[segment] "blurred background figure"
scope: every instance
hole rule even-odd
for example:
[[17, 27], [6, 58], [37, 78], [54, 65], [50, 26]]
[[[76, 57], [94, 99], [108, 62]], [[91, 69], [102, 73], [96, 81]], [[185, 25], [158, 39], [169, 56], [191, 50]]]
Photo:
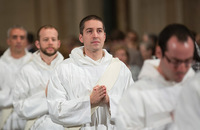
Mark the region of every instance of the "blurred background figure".
[[129, 63], [130, 57], [127, 47], [123, 45], [117, 45], [119, 46], [115, 46], [113, 53], [114, 58], [115, 57], [118, 57], [125, 65], [126, 63], [126, 65], [130, 70], [131, 71], [133, 80], [136, 81], [138, 79], [138, 75], [140, 71], [140, 67], [136, 65], [130, 65]]
[[60, 46], [59, 51], [64, 57], [64, 59], [69, 58], [69, 54], [72, 52], [70, 51], [76, 47], [78, 47], [82, 45], [77, 37], [71, 36], [73, 37], [70, 37], [61, 41], [61, 48]]
[[108, 52], [113, 53], [115, 46], [121, 45], [125, 45], [125, 35], [123, 31], [122, 33], [122, 31], [118, 29], [113, 29], [115, 30], [112, 30], [110, 35], [107, 35], [107, 40], [104, 48], [108, 51]]
[[142, 56], [143, 61], [149, 59], [153, 59], [156, 57], [153, 55], [155, 50], [155, 45], [150, 42], [141, 42], [139, 46], [139, 49]]
[[155, 55], [155, 51], [158, 39], [158, 36], [156, 34], [152, 33], [145, 33], [142, 38], [143, 43], [144, 42], [148, 42], [152, 44], [154, 48], [153, 47], [153, 51], [152, 55]]
[[199, 72], [200, 70], [200, 59], [199, 61], [200, 51], [199, 46], [197, 42], [196, 41], [195, 46], [196, 49], [194, 55], [194, 60], [192, 65], [192, 69], [193, 68], [195, 72]]
[[142, 39], [142, 41], [147, 42], [151, 42], [156, 44], [158, 39], [157, 35], [153, 33], [144, 33]]
[[[31, 53], [27, 51], [26, 46], [27, 48], [27, 32], [25, 28], [21, 26], [17, 25], [10, 27], [7, 32], [7, 43], [9, 47], [2, 55], [0, 60], [4, 61], [10, 70], [6, 72], [5, 79], [6, 85], [5, 89], [8, 89], [8, 93], [1, 93], [0, 99], [1, 112], [4, 114], [0, 115], [0, 116], [2, 127], [0, 129], [7, 130], [13, 130], [20, 129], [20, 130], [24, 128], [26, 121], [19, 117], [18, 116], [15, 110], [13, 110], [13, 103], [12, 105], [13, 99], [13, 90], [17, 76], [17, 75], [21, 68], [23, 66], [27, 63], [32, 59], [32, 55]], [[5, 90], [1, 89], [0, 92], [4, 91]]]
[[127, 32], [125, 38], [125, 44], [126, 44], [128, 48], [132, 48], [133, 49], [138, 50], [139, 46], [138, 44], [139, 38], [137, 32], [133, 30], [131, 30]]
[[27, 37], [27, 41], [28, 45], [27, 43], [27, 49], [29, 52], [34, 53], [37, 49], [35, 45], [35, 37], [33, 33], [29, 32], [28, 31]]
[[127, 45], [130, 58], [129, 56], [129, 63], [130, 65], [142, 67], [143, 61], [141, 54], [139, 50], [139, 46], [138, 41], [139, 43], [139, 38], [137, 32], [133, 30], [131, 30], [127, 32], [125, 38], [125, 44]]
[[200, 48], [199, 50], [200, 44], [200, 33], [195, 33], [197, 32], [193, 31], [192, 32], [194, 36], [196, 41], [195, 45], [196, 49], [194, 56], [194, 61], [192, 65], [192, 69], [193, 68], [195, 72], [199, 72], [200, 70], [200, 60], [198, 59], [200, 54]]

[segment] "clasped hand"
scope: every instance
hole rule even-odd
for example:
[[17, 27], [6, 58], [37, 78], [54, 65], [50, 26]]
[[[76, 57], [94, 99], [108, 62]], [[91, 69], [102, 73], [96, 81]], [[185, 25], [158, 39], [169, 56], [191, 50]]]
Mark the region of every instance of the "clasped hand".
[[98, 85], [94, 87], [92, 92], [90, 96], [90, 98], [91, 106], [94, 107], [99, 106], [103, 104], [107, 104], [109, 107], [109, 97], [106, 90], [106, 87], [103, 85], [99, 86], [101, 85]]

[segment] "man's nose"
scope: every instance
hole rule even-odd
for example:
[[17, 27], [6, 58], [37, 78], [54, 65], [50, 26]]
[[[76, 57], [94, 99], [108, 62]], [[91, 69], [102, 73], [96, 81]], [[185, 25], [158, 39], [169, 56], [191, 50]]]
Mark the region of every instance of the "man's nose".
[[21, 38], [19, 37], [17, 37], [17, 42], [21, 42]]
[[190, 66], [191, 65], [187, 65], [185, 62], [181, 62], [178, 67], [178, 70], [184, 72], [186, 72]]
[[93, 33], [93, 37], [97, 37], [98, 35], [97, 31], [94, 31]]
[[53, 44], [53, 40], [51, 39], [49, 39], [48, 42], [48, 44]]

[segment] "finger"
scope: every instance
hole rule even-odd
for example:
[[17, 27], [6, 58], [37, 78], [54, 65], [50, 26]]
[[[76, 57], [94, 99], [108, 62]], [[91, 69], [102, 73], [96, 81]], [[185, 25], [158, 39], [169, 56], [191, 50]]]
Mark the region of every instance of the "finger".
[[101, 91], [100, 94], [101, 95], [105, 96], [106, 94], [106, 90], [105, 89]]
[[102, 87], [105, 91], [106, 90], [106, 86], [104, 85], [102, 85]]
[[101, 86], [97, 85], [92, 89], [94, 90], [96, 90]]
[[100, 86], [99, 86], [95, 88], [97, 93], [101, 93], [99, 92], [103, 91], [103, 88]]
[[105, 97], [105, 94], [103, 93], [99, 96], [101, 100], [102, 99]]

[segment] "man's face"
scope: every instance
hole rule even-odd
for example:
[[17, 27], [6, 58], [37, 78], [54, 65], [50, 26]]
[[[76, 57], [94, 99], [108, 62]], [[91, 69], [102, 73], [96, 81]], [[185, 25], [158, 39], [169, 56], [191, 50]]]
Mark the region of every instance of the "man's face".
[[126, 43], [129, 42], [136, 42], [137, 38], [137, 35], [134, 33], [130, 32], [126, 35], [125, 39]]
[[24, 48], [25, 49], [27, 45], [27, 41], [26, 32], [24, 30], [16, 28], [15, 28], [10, 31], [10, 35], [8, 39], [7, 40], [7, 44], [9, 45], [11, 52], [17, 53], [21, 53], [24, 52]]
[[123, 49], [119, 49], [115, 52], [114, 57], [118, 57], [119, 59], [120, 60], [126, 64], [127, 64], [128, 60], [128, 58], [126, 54], [126, 51]]
[[178, 37], [172, 36], [168, 41], [167, 45], [167, 49], [164, 56], [162, 57], [161, 62], [162, 67], [162, 71], [166, 79], [173, 81], [179, 82], [182, 81], [182, 80], [189, 69], [193, 60], [194, 46], [192, 39], [191, 40], [190, 36], [186, 42], [181, 42], [176, 38]]
[[106, 35], [103, 29], [103, 25], [102, 22], [101, 22], [97, 20], [90, 20], [85, 22], [83, 31], [83, 35], [81, 34], [79, 35], [79, 39], [84, 45], [85, 50], [86, 54], [88, 52], [92, 53], [90, 52], [95, 52], [101, 50], [102, 50], [103, 46], [105, 41]]
[[[143, 58], [143, 60], [150, 59], [151, 59], [152, 55], [152, 50], [147, 50], [145, 45], [143, 44], [141, 45], [140, 45], [139, 49]], [[146, 44], [148, 44], [147, 42]]]
[[39, 35], [40, 37], [39, 41], [36, 41], [36, 45], [39, 50], [44, 54], [48, 56], [54, 56], [52, 55], [56, 54], [57, 51], [60, 46], [60, 40], [58, 40], [58, 33], [54, 28], [50, 28], [44, 29], [44, 28], [40, 31]]

